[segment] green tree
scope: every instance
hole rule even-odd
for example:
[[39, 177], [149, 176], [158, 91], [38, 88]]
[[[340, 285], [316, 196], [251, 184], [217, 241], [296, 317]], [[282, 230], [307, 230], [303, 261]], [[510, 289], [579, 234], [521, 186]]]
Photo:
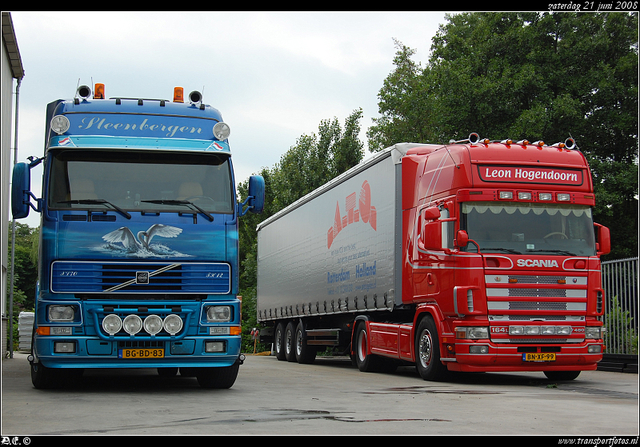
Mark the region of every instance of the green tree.
[[[18, 342], [18, 321], [19, 313], [23, 311], [32, 311], [35, 307], [36, 284], [38, 276], [37, 268], [38, 258], [39, 228], [30, 228], [28, 225], [16, 222], [15, 233], [15, 256], [13, 299], [13, 322], [14, 332], [12, 336], [14, 344]], [[9, 269], [11, 269], [11, 265], [12, 225], [10, 221], [8, 235], [9, 265]], [[11, 297], [11, 282], [9, 278], [7, 285], [7, 298]]]
[[442, 25], [433, 40], [429, 62], [424, 69], [410, 60], [415, 51], [395, 42], [398, 49], [394, 63], [396, 68], [385, 81], [379, 93], [379, 109], [381, 116], [367, 132], [370, 150], [377, 150], [399, 141], [438, 143], [464, 138], [476, 131], [481, 137], [542, 140], [552, 144], [572, 136], [590, 163], [596, 195], [595, 220], [611, 228], [613, 244], [610, 259], [637, 255], [638, 173], [638, 14], [633, 13], [464, 13], [446, 16], [448, 23]]

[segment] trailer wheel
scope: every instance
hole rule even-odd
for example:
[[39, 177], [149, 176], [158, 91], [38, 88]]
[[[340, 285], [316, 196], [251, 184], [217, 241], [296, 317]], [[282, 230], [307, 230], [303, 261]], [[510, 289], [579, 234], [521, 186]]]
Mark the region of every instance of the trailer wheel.
[[286, 360], [284, 347], [285, 333], [285, 326], [283, 322], [279, 322], [276, 327], [274, 339], [274, 347], [277, 360]]
[[295, 336], [295, 353], [298, 363], [303, 364], [309, 364], [313, 363], [316, 357], [317, 351], [316, 347], [308, 346], [307, 343], [307, 339], [305, 329], [301, 320], [296, 327]]
[[416, 334], [415, 344], [416, 368], [420, 376], [425, 380], [435, 381], [444, 379], [447, 374], [447, 370], [440, 360], [440, 348], [438, 335], [435, 323], [431, 316], [427, 316], [420, 321]]
[[369, 345], [369, 340], [365, 322], [359, 322], [354, 335], [355, 337], [355, 358], [358, 369], [363, 372], [374, 372], [379, 370], [381, 363], [380, 357], [368, 353]]
[[289, 322], [286, 327], [284, 333], [284, 354], [287, 361], [292, 362], [296, 362], [295, 349], [295, 327], [293, 322]]
[[567, 381], [576, 379], [579, 375], [581, 371], [543, 371], [546, 377], [551, 380], [563, 381]]

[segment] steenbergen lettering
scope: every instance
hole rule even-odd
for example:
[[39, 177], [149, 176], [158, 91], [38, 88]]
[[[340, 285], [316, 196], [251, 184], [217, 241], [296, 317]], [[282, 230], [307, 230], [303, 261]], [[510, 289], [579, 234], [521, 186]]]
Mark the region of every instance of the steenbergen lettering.
[[165, 137], [173, 137], [177, 133], [202, 134], [202, 128], [193, 126], [163, 125], [165, 124], [148, 124], [148, 119], [144, 119], [141, 123], [117, 122], [111, 122], [104, 118], [95, 117], [91, 118], [83, 118], [77, 128], [87, 130], [92, 128], [102, 130], [107, 130], [111, 129], [115, 130], [148, 131], [154, 131], [165, 132]]
[[564, 171], [548, 170], [525, 169], [519, 168], [509, 168], [503, 169], [485, 168], [485, 172], [484, 175], [485, 179], [503, 179], [526, 180], [532, 181], [535, 180], [549, 180], [569, 182], [578, 182], [579, 178], [577, 173]]

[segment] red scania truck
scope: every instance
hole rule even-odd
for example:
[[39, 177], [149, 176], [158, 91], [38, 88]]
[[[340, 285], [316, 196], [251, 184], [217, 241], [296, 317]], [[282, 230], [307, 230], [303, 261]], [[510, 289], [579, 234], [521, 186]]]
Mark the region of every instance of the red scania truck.
[[317, 350], [329, 347], [350, 354], [361, 371], [388, 370], [401, 363], [413, 363], [424, 380], [444, 380], [450, 371], [475, 372], [540, 371], [553, 380], [572, 380], [583, 370], [594, 370], [603, 355], [602, 322], [604, 304], [599, 257], [610, 250], [609, 230], [591, 220], [595, 198], [589, 164], [572, 139], [549, 146], [540, 141], [490, 141], [472, 133], [467, 139], [443, 145], [402, 143], [383, 150], [258, 225], [258, 321], [263, 325], [261, 340], [273, 343], [278, 359], [306, 363], [314, 361]]

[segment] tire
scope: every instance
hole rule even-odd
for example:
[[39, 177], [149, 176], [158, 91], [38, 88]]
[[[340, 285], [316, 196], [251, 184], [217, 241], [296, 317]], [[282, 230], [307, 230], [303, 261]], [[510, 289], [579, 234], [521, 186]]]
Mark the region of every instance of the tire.
[[307, 343], [307, 339], [305, 329], [301, 320], [296, 327], [294, 344], [295, 342], [295, 354], [297, 362], [301, 364], [310, 364], [314, 362], [316, 357], [317, 351], [316, 347], [308, 346]]
[[544, 371], [545, 376], [550, 380], [559, 381], [568, 381], [576, 379], [580, 375], [580, 371]]
[[212, 389], [227, 389], [232, 387], [235, 382], [238, 375], [240, 363], [237, 362], [228, 367], [214, 368], [201, 368], [197, 371], [196, 376], [198, 382], [201, 388]]
[[53, 389], [61, 387], [61, 381], [60, 372], [47, 367], [40, 363], [31, 363], [30, 367], [31, 371], [31, 378], [33, 386], [37, 389]]
[[381, 358], [375, 355], [368, 353], [369, 347], [369, 340], [365, 322], [359, 322], [354, 333], [355, 356], [356, 364], [359, 370], [363, 372], [375, 372], [379, 370], [381, 365]]
[[431, 316], [425, 316], [418, 325], [415, 340], [416, 370], [424, 380], [433, 381], [438, 381], [443, 380], [447, 377], [448, 373], [447, 369], [440, 360], [440, 347], [437, 329], [434, 321]]
[[162, 377], [174, 377], [176, 376], [178, 372], [178, 368], [176, 367], [166, 367], [168, 368], [162, 367], [164, 368], [157, 368], [158, 375]]
[[284, 333], [284, 337], [283, 342], [284, 348], [283, 350], [285, 359], [290, 362], [296, 362], [295, 349], [295, 330], [296, 328], [293, 322], [289, 322], [286, 326]]
[[281, 322], [277, 324], [274, 337], [274, 349], [276, 354], [276, 358], [281, 361], [286, 359], [284, 351], [284, 339], [285, 327], [284, 323]]

